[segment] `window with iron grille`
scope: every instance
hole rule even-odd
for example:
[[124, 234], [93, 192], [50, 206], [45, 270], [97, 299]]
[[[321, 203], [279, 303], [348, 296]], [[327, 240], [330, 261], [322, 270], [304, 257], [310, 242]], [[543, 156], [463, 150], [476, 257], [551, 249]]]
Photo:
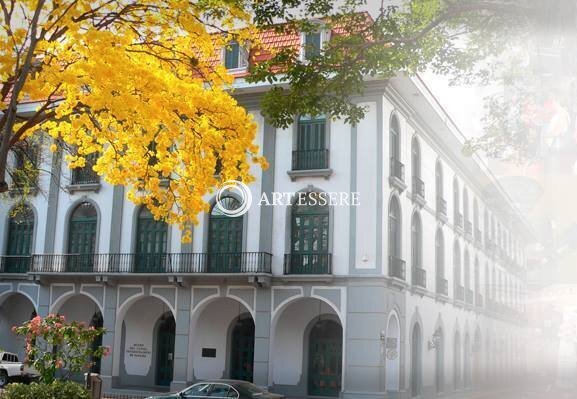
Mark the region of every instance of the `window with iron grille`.
[[77, 185], [86, 184], [95, 184], [99, 183], [100, 179], [99, 175], [93, 170], [94, 165], [95, 165], [98, 158], [98, 153], [94, 153], [85, 156], [85, 165], [82, 167], [72, 169], [71, 184]]

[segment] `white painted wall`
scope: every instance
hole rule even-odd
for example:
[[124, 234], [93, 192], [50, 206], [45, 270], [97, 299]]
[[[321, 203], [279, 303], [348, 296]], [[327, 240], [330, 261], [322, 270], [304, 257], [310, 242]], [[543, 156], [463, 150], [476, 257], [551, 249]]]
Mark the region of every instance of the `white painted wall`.
[[23, 360], [25, 355], [25, 339], [16, 335], [11, 331], [13, 326], [19, 326], [24, 322], [29, 320], [34, 308], [30, 300], [23, 295], [19, 294], [15, 294], [10, 296], [0, 303], [0, 349], [18, 354], [19, 359]]

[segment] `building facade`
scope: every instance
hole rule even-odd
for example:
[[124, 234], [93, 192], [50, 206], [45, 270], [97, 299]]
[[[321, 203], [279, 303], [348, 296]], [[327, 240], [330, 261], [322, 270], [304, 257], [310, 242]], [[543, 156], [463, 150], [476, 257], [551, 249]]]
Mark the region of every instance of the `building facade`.
[[[419, 77], [369, 81], [364, 95], [355, 100], [367, 110], [364, 119], [354, 126], [341, 120], [301, 117], [288, 130], [268, 126], [257, 108], [265, 86], [251, 86], [237, 78], [235, 95], [259, 123], [257, 141], [271, 166], [266, 172], [254, 167], [256, 182], [250, 185], [254, 205], [241, 217], [226, 217], [214, 205], [194, 228], [192, 244], [182, 244], [180, 230], [153, 219], [150, 213], [125, 199], [123, 187], [106, 185], [88, 168], [69, 171], [58, 153], [50, 154], [48, 138], [39, 148], [45, 171], [39, 175], [41, 191], [29, 197], [23, 209], [14, 215], [15, 200], [8, 197], [0, 203], [0, 240], [4, 249], [0, 271], [0, 347], [23, 354], [23, 344], [9, 329], [35, 315], [54, 313], [107, 328], [102, 344], [111, 348], [111, 354], [95, 364], [107, 388], [141, 387], [179, 389], [196, 380], [221, 377], [245, 379], [293, 397], [330, 396], [349, 398], [399, 398], [450, 395], [510, 380], [524, 374], [525, 244], [530, 237], [525, 222], [479, 160], [462, 155], [462, 137]], [[358, 193], [358, 206], [320, 205], [311, 199], [318, 193]], [[275, 193], [295, 193], [292, 204], [257, 204], [264, 194], [272, 198]], [[231, 193], [224, 202], [233, 209], [241, 200]]]

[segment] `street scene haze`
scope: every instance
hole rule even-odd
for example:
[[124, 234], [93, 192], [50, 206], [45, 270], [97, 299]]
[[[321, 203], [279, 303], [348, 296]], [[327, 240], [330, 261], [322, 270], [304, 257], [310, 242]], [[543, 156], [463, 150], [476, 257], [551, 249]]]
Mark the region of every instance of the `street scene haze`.
[[0, 0], [0, 399], [438, 399], [577, 399], [577, 1], [565, 0]]

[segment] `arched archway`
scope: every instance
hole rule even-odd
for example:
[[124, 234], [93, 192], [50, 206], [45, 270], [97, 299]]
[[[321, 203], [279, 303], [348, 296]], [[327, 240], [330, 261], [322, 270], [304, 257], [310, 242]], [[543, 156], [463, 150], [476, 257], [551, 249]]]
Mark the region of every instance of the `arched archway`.
[[411, 343], [410, 386], [411, 397], [416, 397], [421, 394], [422, 378], [422, 334], [420, 324], [415, 323], [411, 332]]
[[459, 332], [457, 331], [454, 336], [453, 359], [453, 375], [454, 389], [457, 390], [461, 388], [461, 341]]
[[36, 316], [36, 310], [31, 300], [26, 296], [20, 293], [15, 292], [5, 296], [0, 302], [0, 348], [18, 354], [20, 359], [24, 359], [25, 353], [25, 343], [24, 338], [16, 335], [11, 330], [13, 326], [19, 326]]
[[273, 317], [271, 365], [271, 374], [273, 383], [282, 394], [287, 387], [292, 396], [339, 396], [342, 388], [343, 330], [340, 318], [332, 306], [320, 299], [298, 297], [281, 306]]
[[445, 344], [444, 339], [444, 332], [442, 328], [438, 327], [436, 331], [438, 335], [438, 340], [435, 347], [435, 385], [436, 393], [439, 394], [444, 391], [444, 348]]
[[194, 338], [190, 346], [190, 364], [194, 372], [194, 377], [198, 379], [209, 379], [228, 378], [252, 381], [253, 377], [254, 361], [255, 325], [250, 309], [238, 300], [227, 297], [216, 297], [206, 302], [193, 311], [191, 323]]
[[385, 346], [386, 346], [385, 352], [386, 360], [386, 381], [385, 386], [387, 391], [398, 391], [400, 383], [400, 329], [399, 320], [396, 312], [392, 312], [389, 316], [387, 325]]
[[116, 333], [119, 338], [115, 343], [115, 353], [113, 371], [113, 375], [118, 376], [118, 385], [123, 386], [134, 386], [151, 387], [157, 385], [169, 385], [172, 381], [172, 371], [174, 359], [175, 324], [174, 314], [168, 303], [158, 297], [141, 295], [128, 300], [117, 310]]
[[470, 388], [471, 380], [471, 356], [470, 337], [468, 331], [465, 335], [464, 343], [463, 360], [463, 370], [464, 388]]
[[[64, 316], [67, 321], [75, 321], [85, 323], [90, 326], [97, 328], [103, 327], [103, 317], [100, 306], [94, 300], [88, 296], [83, 294], [73, 294], [53, 303], [51, 312]], [[91, 372], [100, 373], [100, 358], [91, 358]], [[102, 335], [94, 340], [91, 347], [95, 348], [102, 345]], [[75, 379], [80, 380], [84, 377], [79, 374], [74, 376]]]

